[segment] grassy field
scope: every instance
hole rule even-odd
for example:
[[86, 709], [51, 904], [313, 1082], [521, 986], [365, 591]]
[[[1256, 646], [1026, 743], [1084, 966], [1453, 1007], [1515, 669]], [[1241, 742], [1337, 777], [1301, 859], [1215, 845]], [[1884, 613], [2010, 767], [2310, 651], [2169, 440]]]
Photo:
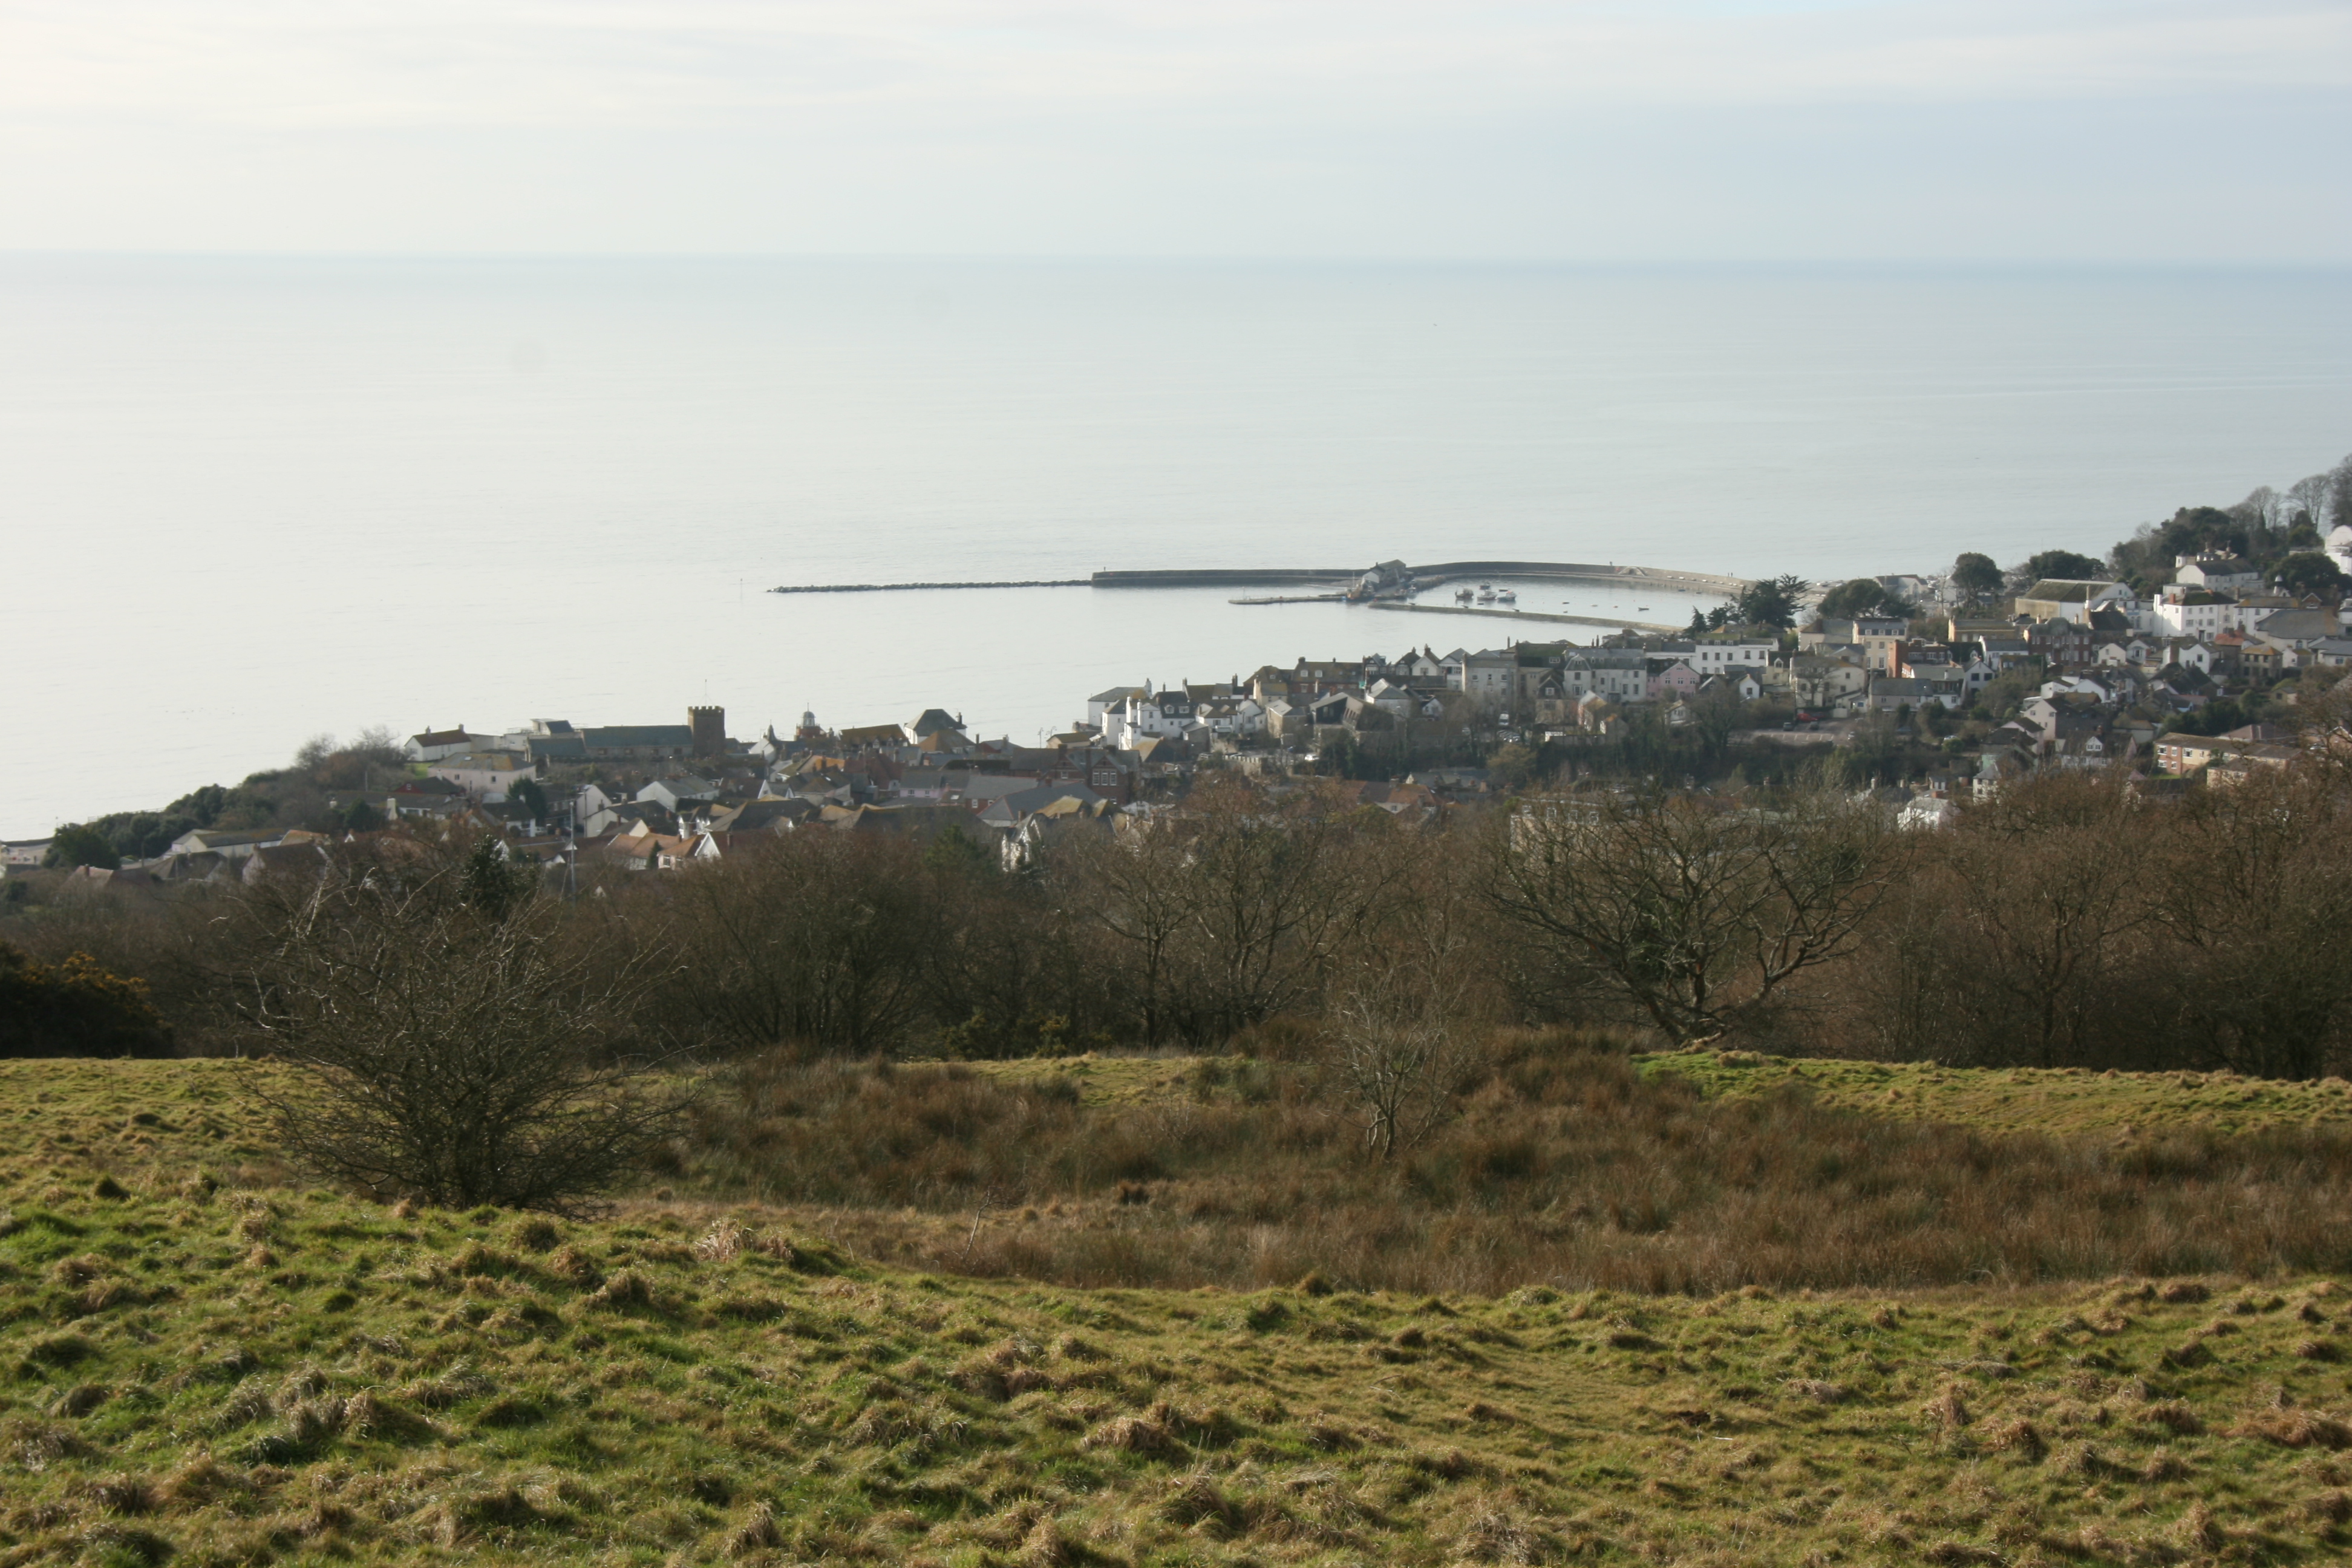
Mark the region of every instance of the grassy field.
[[[864, 1562], [955, 1564], [1399, 1563], [1971, 1563], [2340, 1561], [2352, 1548], [2351, 1294], [2330, 1278], [2119, 1279], [2025, 1290], [1738, 1292], [1703, 1299], [1528, 1288], [1500, 1298], [1337, 1290], [1314, 1279], [1261, 1290], [1086, 1290], [896, 1270], [852, 1258], [801, 1210], [642, 1194], [594, 1224], [363, 1205], [288, 1180], [236, 1089], [250, 1063], [0, 1063], [0, 1561], [131, 1564], [350, 1561]], [[1053, 1066], [1115, 1106], [1186, 1091], [1189, 1063], [1070, 1063]], [[1759, 1068], [1708, 1060], [1697, 1071], [1729, 1095]], [[1953, 1099], [1998, 1114], [2000, 1086], [1959, 1080]]]
[[[2083, 1069], [1971, 1069], [1917, 1063], [1884, 1063], [1769, 1057], [1729, 1050], [1635, 1057], [1644, 1076], [1672, 1072], [1711, 1097], [1751, 1097], [1800, 1086], [1819, 1103], [1883, 1117], [1949, 1123], [1998, 1132], [2134, 1133], [2197, 1126], [2229, 1134], [2274, 1127], [2352, 1126], [2352, 1084], [2336, 1078], [2305, 1083], [2243, 1078], [2232, 1073], [2095, 1074]], [[1192, 1093], [1201, 1058], [1091, 1057], [969, 1064], [971, 1070], [1013, 1082], [1066, 1082], [1091, 1105], [1139, 1105]]]
[[1963, 1125], [1997, 1132], [2135, 1134], [2192, 1127], [2232, 1134], [2271, 1128], [2352, 1127], [2352, 1084], [2337, 1078], [2305, 1083], [2242, 1078], [2233, 1073], [2094, 1074], [2083, 1069], [1969, 1069], [1915, 1063], [1890, 1064], [1769, 1058], [1744, 1052], [1688, 1052], [1641, 1058], [1644, 1072], [1679, 1074], [1713, 1097], [1748, 1096], [1801, 1084], [1819, 1103], [1882, 1116]]

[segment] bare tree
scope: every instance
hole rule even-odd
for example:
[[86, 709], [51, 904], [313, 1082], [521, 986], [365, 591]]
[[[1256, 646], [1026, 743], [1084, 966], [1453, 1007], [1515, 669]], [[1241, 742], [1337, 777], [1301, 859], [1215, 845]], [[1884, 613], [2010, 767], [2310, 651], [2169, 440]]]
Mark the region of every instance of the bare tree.
[[1605, 975], [1632, 1006], [1679, 1044], [1706, 1038], [1759, 1016], [1776, 991], [1792, 978], [1843, 953], [1884, 896], [1899, 858], [1893, 830], [1878, 808], [1813, 790], [1770, 800], [1729, 801], [1663, 793], [1590, 795], [1533, 803], [1514, 814], [1491, 843], [1489, 884], [1499, 911], [1528, 931], [1562, 945]]
[[1433, 853], [1423, 853], [1404, 900], [1337, 978], [1326, 1014], [1326, 1066], [1345, 1100], [1362, 1121], [1368, 1151], [1382, 1163], [1412, 1147], [1452, 1116], [1458, 1082], [1474, 1059], [1476, 1036], [1472, 1025], [1474, 978], [1469, 970], [1473, 911], [1466, 890]]
[[1052, 873], [1081, 900], [1099, 929], [1110, 934], [1126, 952], [1125, 982], [1141, 1026], [1144, 1045], [1154, 1047], [1171, 1027], [1181, 940], [1190, 922], [1188, 866], [1190, 851], [1171, 821], [1162, 818], [1139, 823], [1116, 837], [1082, 839], [1048, 863]]
[[1227, 785], [1196, 794], [1181, 821], [1186, 988], [1195, 1036], [1215, 1038], [1292, 1009], [1318, 992], [1331, 958], [1367, 928], [1387, 894], [1405, 874], [1406, 858], [1380, 852], [1395, 826], [1384, 814], [1357, 808], [1340, 789], [1305, 791], [1279, 799], [1247, 786]]
[[1943, 850], [1955, 875], [1954, 909], [1975, 974], [1961, 1005], [1982, 1019], [1979, 1037], [2009, 1058], [2044, 1068], [2089, 1063], [2121, 977], [2137, 970], [2139, 956], [2133, 941], [2146, 931], [2153, 913], [2135, 806], [2119, 778], [2049, 774], [2011, 791], [1990, 808], [1972, 813]]
[[299, 1069], [289, 1087], [263, 1090], [281, 1146], [304, 1164], [381, 1195], [410, 1195], [449, 1207], [483, 1204], [572, 1214], [595, 1207], [594, 1196], [677, 1129], [687, 1104], [682, 1093], [648, 1090], [643, 1063], [614, 1055], [620, 1032], [646, 976], [641, 960], [573, 940], [554, 900], [523, 900], [498, 910], [479, 905], [463, 866], [424, 860], [340, 865], [312, 889], [279, 894], [275, 946], [251, 984], [252, 1014], [278, 1059]]
[[2344, 981], [2352, 969], [2352, 813], [2328, 770], [2306, 763], [2290, 772], [2267, 771], [2233, 787], [2198, 791], [2170, 823], [2151, 918], [2178, 944], [2176, 1017], [2203, 1062], [2260, 1076], [2310, 1079], [2330, 1069], [2340, 1048], [2343, 1025], [2352, 1006]]
[[886, 1047], [898, 1040], [922, 1004], [921, 959], [932, 913], [920, 862], [904, 840], [817, 830], [798, 831], [754, 852], [678, 879], [675, 903], [681, 958], [673, 990], [692, 1020], [727, 1042], [751, 1047], [801, 1041], [862, 1053]]

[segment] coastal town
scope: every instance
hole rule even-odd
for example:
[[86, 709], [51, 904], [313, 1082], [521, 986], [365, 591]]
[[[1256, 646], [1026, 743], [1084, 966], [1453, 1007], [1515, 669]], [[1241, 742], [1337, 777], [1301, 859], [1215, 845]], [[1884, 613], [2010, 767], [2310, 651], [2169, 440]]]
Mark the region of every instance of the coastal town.
[[[332, 841], [392, 826], [494, 835], [508, 855], [573, 879], [598, 868], [672, 872], [754, 851], [769, 837], [806, 830], [932, 837], [951, 828], [1015, 869], [1060, 835], [1106, 833], [1178, 805], [1202, 774], [1335, 782], [1367, 806], [1424, 822], [1650, 756], [1697, 786], [1706, 769], [1766, 778], [1811, 759], [1844, 762], [1846, 781], [1879, 792], [1906, 826], [1933, 826], [2020, 779], [2053, 770], [2118, 768], [2149, 790], [2222, 784], [2297, 755], [2296, 694], [2352, 681], [2352, 599], [2290, 592], [2247, 560], [2211, 552], [2182, 556], [2153, 594], [2100, 577], [2021, 579], [2002, 594], [1969, 593], [1949, 578], [1865, 578], [1828, 593], [1783, 578], [1784, 605], [1748, 620], [1729, 602], [1675, 637], [1625, 630], [1583, 641], [1506, 638], [1497, 646], [1307, 659], [1212, 682], [1145, 680], [1085, 694], [1066, 731], [1031, 746], [982, 736], [950, 707], [836, 727], [810, 713], [740, 739], [719, 706], [688, 707], [684, 722], [614, 725], [551, 717], [499, 730], [430, 724], [394, 744], [301, 822], [240, 822], [234, 809], [163, 818], [169, 839], [60, 854], [67, 837], [7, 844], [5, 873], [65, 867], [76, 879], [129, 887], [257, 878], [319, 864]], [[2352, 524], [2323, 542], [2327, 563], [2352, 575]], [[2267, 718], [2225, 726], [2209, 721], [2260, 710]], [[1872, 600], [1874, 613], [1821, 614]]]

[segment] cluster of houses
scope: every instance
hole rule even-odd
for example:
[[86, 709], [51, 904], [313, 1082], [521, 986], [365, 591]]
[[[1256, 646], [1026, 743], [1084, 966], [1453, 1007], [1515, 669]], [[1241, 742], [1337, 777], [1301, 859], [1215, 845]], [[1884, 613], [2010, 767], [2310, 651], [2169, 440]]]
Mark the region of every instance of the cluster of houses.
[[[928, 708], [908, 722], [831, 730], [805, 712], [791, 734], [730, 739], [720, 707], [689, 707], [685, 724], [587, 726], [551, 719], [494, 733], [427, 727], [401, 746], [406, 770], [366, 805], [386, 821], [492, 832], [514, 856], [561, 867], [666, 871], [720, 861], [794, 830], [937, 835], [950, 826], [1017, 868], [1056, 836], [1114, 833], [1179, 797], [1202, 765], [1265, 777], [1310, 766], [1334, 744], [1387, 744], [1402, 767], [1442, 751], [1472, 755], [1506, 742], [1593, 742], [1621, 732], [1641, 709], [1670, 727], [1724, 717], [1761, 742], [1834, 744], [1864, 715], [1958, 710], [2013, 668], [2029, 667], [2036, 686], [2001, 722], [1921, 779], [1907, 821], [1937, 822], [1953, 800], [1984, 797], [2023, 773], [2129, 761], [2167, 774], [2227, 777], [2294, 755], [2286, 734], [2257, 724], [2213, 738], [2178, 732], [2170, 721], [2305, 667], [2352, 667], [2352, 599], [2336, 605], [2271, 593], [2242, 561], [2184, 557], [2172, 582], [2146, 601], [2115, 581], [2038, 581], [2000, 612], [1959, 607], [1928, 616], [1818, 620], [1793, 637], [1736, 626], [1687, 638], [1618, 633], [1593, 643], [1513, 642], [1501, 648], [1298, 662], [1219, 682], [1115, 687], [1087, 698], [1084, 717], [1036, 747], [971, 738], [960, 715]], [[247, 879], [319, 865], [335, 835], [297, 828], [266, 831], [190, 830], [152, 860], [77, 875], [131, 883]], [[1480, 767], [1426, 768], [1354, 786], [1367, 805], [1423, 817], [1492, 794]], [[46, 840], [0, 847], [0, 870], [39, 864]], [[2352, 528], [2338, 528], [2339, 542], [2352, 566]]]

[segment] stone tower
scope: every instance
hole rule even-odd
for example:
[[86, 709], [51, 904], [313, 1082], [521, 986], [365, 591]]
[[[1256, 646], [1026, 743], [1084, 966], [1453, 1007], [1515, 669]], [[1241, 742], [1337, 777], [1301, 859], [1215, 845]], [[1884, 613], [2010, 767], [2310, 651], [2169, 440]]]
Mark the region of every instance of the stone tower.
[[719, 757], [726, 752], [724, 710], [721, 706], [689, 706], [688, 715], [693, 744], [693, 754], [698, 757]]

